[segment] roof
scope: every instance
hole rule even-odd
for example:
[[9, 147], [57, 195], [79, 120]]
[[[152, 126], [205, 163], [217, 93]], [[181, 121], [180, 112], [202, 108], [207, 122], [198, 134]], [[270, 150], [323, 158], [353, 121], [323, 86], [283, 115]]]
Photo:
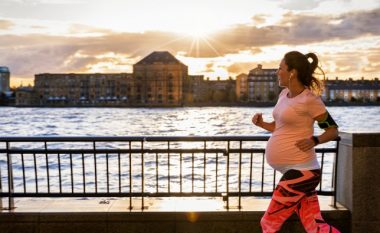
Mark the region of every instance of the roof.
[[277, 77], [276, 72], [278, 70], [273, 68], [269, 69], [263, 69], [261, 64], [257, 64], [259, 65], [255, 68], [250, 70], [248, 75], [250, 76], [263, 75], [267, 75], [265, 76], [271, 75], [269, 76], [273, 75], [276, 75]]
[[326, 87], [331, 90], [333, 89], [338, 90], [375, 90], [380, 88], [380, 84], [379, 81], [375, 80], [327, 80], [325, 84]]
[[9, 70], [8, 67], [2, 66], [0, 66], [0, 72], [8, 72], [9, 74]]
[[18, 91], [29, 92], [33, 92], [34, 90], [34, 88], [30, 86], [21, 86], [23, 87], [19, 87], [15, 90], [18, 92]]
[[182, 64], [179, 60], [175, 58], [172, 54], [166, 51], [155, 51], [150, 54], [135, 64], [136, 65], [147, 65], [156, 63], [171, 64]]

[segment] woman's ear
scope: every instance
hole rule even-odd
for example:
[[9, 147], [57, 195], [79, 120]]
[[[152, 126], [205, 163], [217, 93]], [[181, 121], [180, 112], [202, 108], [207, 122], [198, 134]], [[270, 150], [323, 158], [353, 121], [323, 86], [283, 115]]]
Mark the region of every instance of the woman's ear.
[[292, 77], [296, 75], [297, 75], [297, 70], [293, 69], [290, 71], [290, 76]]

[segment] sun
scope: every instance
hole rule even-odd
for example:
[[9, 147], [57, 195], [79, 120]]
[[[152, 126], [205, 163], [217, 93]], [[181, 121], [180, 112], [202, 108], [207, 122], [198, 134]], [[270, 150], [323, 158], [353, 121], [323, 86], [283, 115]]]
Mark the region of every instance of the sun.
[[189, 28], [190, 29], [184, 32], [187, 36], [193, 37], [191, 38], [196, 39], [198, 39], [199, 40], [207, 38], [207, 37], [211, 32], [213, 30], [211, 30], [207, 27], [199, 25], [194, 25], [193, 27]]

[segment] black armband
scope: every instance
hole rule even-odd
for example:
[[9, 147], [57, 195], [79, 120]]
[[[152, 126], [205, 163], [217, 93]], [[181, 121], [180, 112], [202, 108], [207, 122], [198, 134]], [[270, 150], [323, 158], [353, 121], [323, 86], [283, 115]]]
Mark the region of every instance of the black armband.
[[329, 128], [334, 127], [338, 128], [338, 126], [331, 116], [329, 112], [327, 110], [327, 115], [326, 119], [318, 122], [318, 126], [322, 129], [326, 129]]

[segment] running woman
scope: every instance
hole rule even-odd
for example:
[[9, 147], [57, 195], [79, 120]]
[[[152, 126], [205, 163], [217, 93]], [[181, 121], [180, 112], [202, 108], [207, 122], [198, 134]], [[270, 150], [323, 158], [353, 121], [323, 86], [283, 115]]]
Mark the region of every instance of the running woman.
[[[291, 51], [286, 54], [282, 60], [277, 71], [280, 86], [284, 88], [281, 92], [277, 103], [272, 114], [275, 121], [269, 122], [264, 121], [261, 113], [256, 113], [252, 119], [253, 124], [273, 133], [267, 144], [266, 151], [266, 159], [270, 166], [283, 174], [274, 192], [268, 208], [261, 220], [262, 232], [267, 233], [279, 232], [283, 223], [296, 211], [305, 229], [309, 233], [340, 232], [325, 222], [321, 215], [317, 194], [315, 189], [320, 182], [321, 174], [320, 166], [317, 160], [314, 147], [319, 144], [334, 140], [338, 135], [338, 126], [330, 115], [320, 97], [322, 86], [318, 79], [314, 77], [318, 64], [318, 57], [313, 53], [303, 54], [297, 51]], [[315, 136], [313, 127], [315, 120], [324, 131], [321, 135]]]

